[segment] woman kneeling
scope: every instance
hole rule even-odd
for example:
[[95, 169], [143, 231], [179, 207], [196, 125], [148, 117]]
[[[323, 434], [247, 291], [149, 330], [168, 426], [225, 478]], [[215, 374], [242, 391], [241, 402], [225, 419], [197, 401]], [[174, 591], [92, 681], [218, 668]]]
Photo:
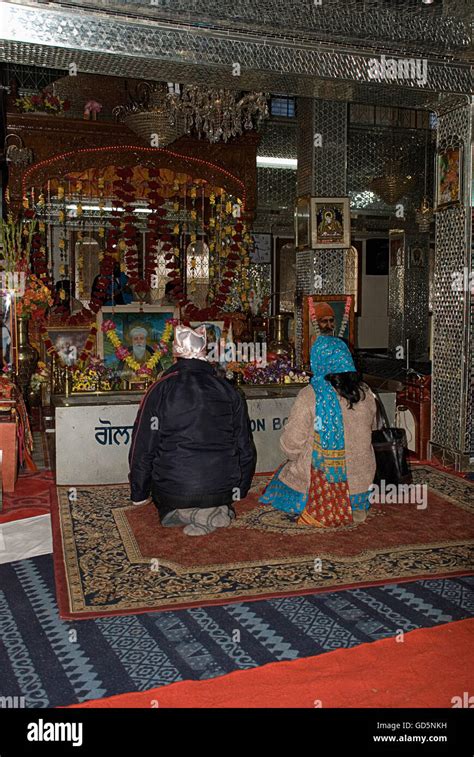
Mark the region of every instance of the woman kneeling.
[[340, 338], [320, 334], [314, 343], [311, 352], [311, 367], [313, 374], [312, 383], [298, 394], [279, 444], [288, 460], [275, 474], [259, 500], [264, 504], [269, 504], [294, 516], [297, 523], [321, 528], [337, 527], [365, 521], [369, 507], [370, 486], [373, 482], [376, 468], [375, 457], [371, 442], [371, 430], [376, 427], [376, 400], [370, 389], [360, 381], [349, 349]]

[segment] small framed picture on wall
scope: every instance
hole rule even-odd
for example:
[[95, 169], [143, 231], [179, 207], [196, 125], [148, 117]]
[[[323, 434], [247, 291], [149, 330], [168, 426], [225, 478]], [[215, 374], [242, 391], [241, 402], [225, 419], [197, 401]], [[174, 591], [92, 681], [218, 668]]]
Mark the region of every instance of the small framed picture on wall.
[[462, 199], [462, 169], [463, 149], [461, 143], [453, 145], [441, 145], [436, 156], [436, 210], [438, 211], [461, 203]]

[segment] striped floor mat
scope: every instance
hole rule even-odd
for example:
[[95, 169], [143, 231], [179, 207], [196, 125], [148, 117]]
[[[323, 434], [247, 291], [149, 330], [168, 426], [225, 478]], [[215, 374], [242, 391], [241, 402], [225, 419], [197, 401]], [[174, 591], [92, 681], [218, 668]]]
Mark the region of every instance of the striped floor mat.
[[435, 579], [310, 595], [167, 612], [114, 616], [76, 622], [60, 620], [55, 596], [52, 555], [46, 555], [0, 566], [0, 696], [23, 697], [25, 707], [45, 707], [71, 704], [133, 691], [141, 691], [182, 680], [201, 680], [274, 662], [318, 655], [339, 648], [348, 648], [419, 628], [428, 628], [472, 616], [474, 607], [474, 578]]

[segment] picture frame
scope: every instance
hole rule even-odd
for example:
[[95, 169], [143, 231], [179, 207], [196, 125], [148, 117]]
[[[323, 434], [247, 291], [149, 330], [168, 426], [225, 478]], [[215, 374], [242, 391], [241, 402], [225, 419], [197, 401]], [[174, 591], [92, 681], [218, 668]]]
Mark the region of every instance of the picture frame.
[[350, 247], [350, 203], [348, 197], [326, 197], [324, 198], [313, 198], [312, 205], [312, 249], [322, 249], [345, 248]]
[[[72, 366], [76, 362], [84, 348], [86, 342], [90, 335], [90, 328], [83, 325], [73, 326], [67, 325], [61, 326], [49, 325], [47, 329], [48, 336], [50, 338], [63, 366]], [[44, 358], [46, 358], [46, 351], [44, 347]], [[92, 352], [95, 351], [93, 347]]]
[[225, 347], [229, 341], [232, 341], [232, 324], [226, 329], [224, 320], [220, 321], [204, 321], [206, 322], [196, 321], [190, 322], [191, 328], [196, 329], [203, 325], [206, 327], [207, 347], [208, 359], [212, 362], [214, 356], [219, 358], [218, 362], [224, 362], [225, 354]]
[[395, 267], [404, 265], [405, 249], [405, 232], [402, 230], [389, 230], [389, 263], [390, 269]]
[[452, 144], [442, 143], [436, 153], [435, 208], [437, 212], [462, 203], [463, 181], [463, 172], [462, 168], [463, 158], [463, 145], [460, 141]]
[[[322, 294], [320, 295], [306, 295], [303, 299], [303, 333], [302, 356], [304, 369], [308, 369], [310, 365], [310, 353], [313, 342], [319, 332], [317, 328], [311, 320], [309, 304], [311, 300], [314, 306], [318, 303], [327, 303], [333, 310], [335, 314], [335, 327], [334, 334], [345, 340], [352, 349], [355, 343], [355, 327], [354, 296], [351, 294]], [[339, 335], [345, 309], [349, 298], [350, 304], [349, 317], [343, 333]]]
[[[103, 306], [97, 315], [97, 354], [104, 362], [106, 366], [117, 370], [122, 380], [130, 381], [137, 375], [116, 357], [114, 347], [102, 331], [103, 322], [110, 319], [116, 323], [116, 332], [124, 346], [128, 348], [140, 363], [145, 363], [154, 351], [152, 345], [158, 342], [165, 326], [166, 320], [178, 317], [177, 310], [174, 306], [159, 306], [134, 303], [126, 306]], [[156, 368], [157, 373], [169, 367], [172, 363], [171, 349], [160, 361]], [[137, 328], [141, 329], [137, 334], [131, 334], [132, 330]], [[141, 342], [135, 344], [135, 339]]]
[[295, 208], [295, 242], [297, 251], [312, 249], [330, 249], [349, 248], [351, 244], [350, 197], [319, 197], [303, 196], [298, 198]]
[[425, 267], [425, 250], [422, 246], [418, 245], [411, 245], [409, 249], [409, 268], [420, 269]]

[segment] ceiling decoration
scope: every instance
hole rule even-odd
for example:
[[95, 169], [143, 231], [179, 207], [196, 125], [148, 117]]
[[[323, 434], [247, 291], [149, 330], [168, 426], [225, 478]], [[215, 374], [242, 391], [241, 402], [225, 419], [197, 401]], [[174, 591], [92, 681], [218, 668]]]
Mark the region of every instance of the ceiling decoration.
[[[67, 70], [73, 62], [79, 71], [158, 81], [185, 82], [190, 85], [223, 88], [236, 91], [264, 91], [411, 107], [427, 107], [443, 93], [451, 98], [472, 92], [472, 76], [468, 62], [472, 54], [470, 25], [461, 14], [449, 13], [450, 3], [436, 1], [427, 7], [418, 0], [347, 0], [343, 3], [325, 0], [321, 8], [309, 2], [304, 14], [295, 14], [292, 5], [283, 0], [239, 0], [238, 9], [221, 0], [195, 0], [192, 12], [182, 0], [149, 4], [137, 0], [101, 2], [85, 1], [78, 7], [63, 1], [61, 5], [31, 2], [27, 7], [5, 2], [1, 4], [0, 60]], [[370, 59], [382, 55], [427, 57], [427, 81], [421, 84], [412, 79], [374, 82], [370, 76]], [[236, 76], [235, 63], [241, 66]]]
[[191, 85], [156, 84], [149, 82], [140, 82], [136, 88], [136, 96], [132, 97], [127, 105], [121, 105], [114, 109], [114, 115], [148, 143], [156, 147], [166, 146], [182, 135], [196, 132], [200, 139], [203, 135], [210, 143], [228, 140], [258, 126], [269, 114], [267, 98], [262, 92], [254, 92], [238, 94], [228, 90], [202, 87]]
[[[469, 51], [472, 38], [472, 0], [434, 0], [429, 6], [418, 0], [326, 0], [319, 4], [309, 0], [301, 13], [295, 13], [295, 4], [284, 0], [239, 0], [238, 6], [223, 0], [156, 0], [147, 3], [142, 0], [81, 0], [81, 7], [84, 11], [107, 12], [111, 14], [125, 14], [132, 20], [153, 20], [169, 26], [206, 27], [217, 30], [245, 31], [257, 34], [261, 38], [263, 29], [266, 36], [285, 37], [291, 28], [291, 36], [310, 41], [328, 41], [342, 45], [355, 45], [367, 48], [369, 39], [372, 46], [379, 46], [382, 52], [389, 46], [393, 52], [424, 51], [432, 55], [452, 55]], [[61, 0], [60, 5], [64, 8], [77, 8], [77, 0]]]
[[413, 181], [413, 177], [403, 173], [400, 160], [389, 158], [385, 164], [383, 175], [373, 178], [368, 187], [377, 194], [388, 205], [393, 205], [399, 201], [408, 191]]

